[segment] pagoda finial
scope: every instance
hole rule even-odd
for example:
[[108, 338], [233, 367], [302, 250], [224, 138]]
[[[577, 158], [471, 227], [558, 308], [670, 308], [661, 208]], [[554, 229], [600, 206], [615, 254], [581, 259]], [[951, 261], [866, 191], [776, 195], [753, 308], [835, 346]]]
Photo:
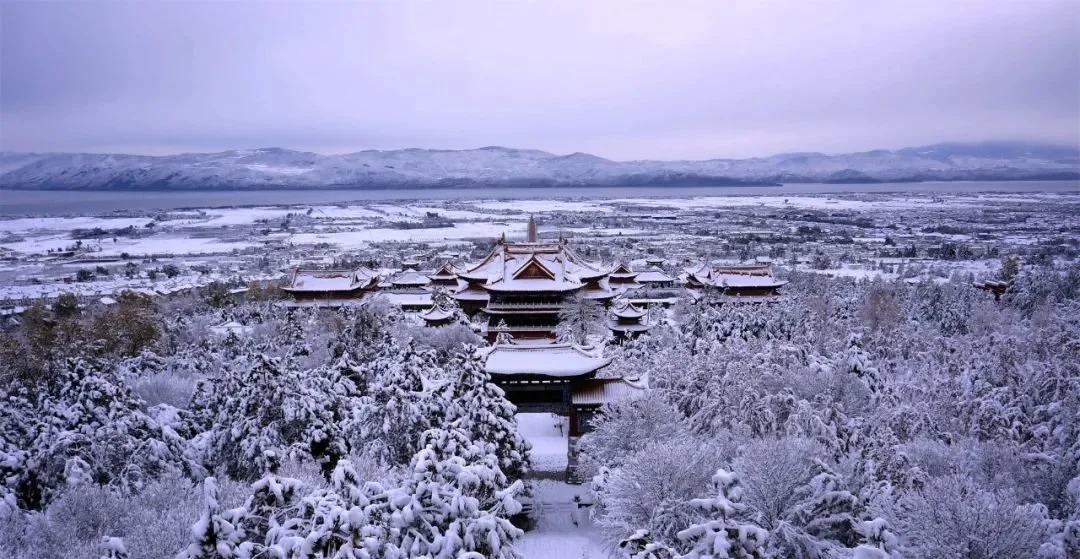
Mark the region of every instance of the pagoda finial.
[[527, 230], [527, 242], [532, 243], [537, 243], [537, 227], [534, 215], [530, 214]]

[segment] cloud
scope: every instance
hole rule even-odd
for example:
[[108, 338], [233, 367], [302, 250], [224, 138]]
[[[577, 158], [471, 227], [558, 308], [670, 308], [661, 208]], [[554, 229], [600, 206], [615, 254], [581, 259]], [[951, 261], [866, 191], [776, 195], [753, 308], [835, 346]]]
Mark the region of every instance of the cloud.
[[2, 3], [0, 11], [0, 148], [7, 150], [126, 151], [144, 153], [213, 150], [272, 145], [329, 152], [406, 147], [462, 148], [496, 144], [563, 152], [586, 151], [614, 158], [692, 158], [759, 155], [788, 150], [845, 151], [952, 140], [1014, 138], [1080, 143], [1080, 4], [1070, 0], [837, 2], [595, 2], [313, 3], [309, 2], [129, 3]]

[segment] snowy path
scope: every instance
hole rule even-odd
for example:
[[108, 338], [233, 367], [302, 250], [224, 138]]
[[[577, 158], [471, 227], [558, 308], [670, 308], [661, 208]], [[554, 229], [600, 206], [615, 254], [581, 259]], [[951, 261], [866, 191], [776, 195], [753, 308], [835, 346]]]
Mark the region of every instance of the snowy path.
[[561, 431], [555, 427], [558, 420], [554, 415], [546, 414], [519, 414], [517, 418], [520, 432], [533, 444], [532, 454], [534, 469], [540, 478], [556, 477], [560, 479], [537, 479], [533, 481], [534, 504], [538, 525], [526, 534], [516, 547], [526, 559], [604, 559], [609, 556], [592, 528], [587, 507], [579, 507], [574, 496], [586, 501], [590, 500], [589, 491], [587, 485], [570, 485], [561, 480], [567, 464], [567, 440], [564, 426]]
[[[532, 444], [531, 454], [534, 471], [548, 474], [552, 473], [565, 472], [567, 465], [567, 443], [565, 419], [549, 413], [516, 414], [519, 432]], [[556, 424], [563, 425], [562, 429], [556, 428]]]

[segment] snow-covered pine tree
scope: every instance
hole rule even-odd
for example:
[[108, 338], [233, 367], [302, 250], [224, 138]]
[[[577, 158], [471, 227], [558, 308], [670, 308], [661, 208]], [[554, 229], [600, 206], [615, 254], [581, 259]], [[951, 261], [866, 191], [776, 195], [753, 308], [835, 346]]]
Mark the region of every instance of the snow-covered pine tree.
[[34, 509], [42, 507], [70, 482], [86, 482], [135, 492], [150, 480], [170, 472], [192, 475], [200, 471], [199, 467], [185, 457], [186, 442], [171, 429], [163, 426], [141, 410], [143, 403], [112, 371], [95, 362], [72, 358], [62, 363], [52, 363], [50, 381], [38, 387], [32, 398], [9, 398], [7, 403], [30, 406], [20, 415], [28, 422], [10, 432], [27, 438], [16, 442], [16, 447], [23, 449], [24, 465], [20, 475], [4, 484], [16, 490], [23, 507]]
[[504, 392], [492, 382], [475, 347], [467, 346], [463, 351], [455, 356], [446, 368], [453, 378], [440, 391], [438, 399], [445, 404], [445, 424], [463, 430], [474, 443], [488, 445], [499, 461], [499, 467], [510, 481], [524, 479], [530, 463], [529, 452], [531, 446], [519, 433], [515, 419], [516, 407], [506, 399]]
[[362, 407], [350, 423], [357, 448], [370, 449], [386, 463], [394, 465], [407, 463], [416, 452], [421, 435], [431, 427], [432, 406], [444, 406], [432, 399], [431, 393], [425, 386], [425, 378], [442, 377], [439, 366], [435, 363], [433, 352], [417, 352], [411, 343], [405, 347], [397, 350], [390, 345], [384, 346], [389, 350], [365, 366], [369, 380], [368, 394], [362, 399]]
[[[423, 435], [424, 448], [415, 455], [410, 466], [412, 474], [403, 486], [390, 497], [391, 509], [389, 523], [396, 548], [411, 557], [429, 556], [441, 559], [451, 559], [467, 553], [479, 553], [491, 559], [520, 559], [512, 544], [524, 534], [507, 519], [522, 509], [515, 497], [522, 488], [520, 481], [508, 485], [505, 475], [498, 469], [498, 459], [470, 440], [464, 432], [456, 429], [445, 430], [433, 429]], [[491, 503], [487, 508], [481, 507], [484, 502]]]
[[198, 521], [192, 526], [191, 533], [192, 540], [189, 546], [176, 555], [176, 559], [230, 559], [236, 556], [236, 549], [243, 535], [228, 518], [242, 516], [238, 514], [223, 514], [218, 499], [217, 479], [208, 476], [203, 483], [203, 512]]
[[785, 556], [803, 559], [826, 559], [845, 552], [859, 545], [862, 539], [859, 517], [861, 507], [856, 497], [844, 488], [840, 477], [826, 464], [820, 460], [814, 460], [812, 478], [794, 492], [798, 501], [782, 514], [782, 519], [775, 527], [769, 540], [769, 548]]
[[581, 345], [586, 345], [590, 336], [601, 334], [605, 331], [603, 322], [605, 317], [603, 306], [593, 300], [585, 298], [581, 293], [576, 293], [563, 307], [559, 314], [559, 323], [556, 330], [556, 335], [558, 340], [565, 343], [575, 343]]
[[719, 468], [712, 479], [717, 495], [712, 498], [691, 500], [690, 504], [706, 514], [707, 520], [697, 523], [678, 533], [678, 537], [687, 548], [686, 552], [679, 555], [679, 559], [758, 559], [764, 557], [764, 546], [769, 536], [767, 531], [749, 521], [746, 508], [741, 502], [742, 492], [736, 475]]
[[636, 532], [619, 542], [618, 547], [629, 559], [672, 559], [676, 557], [677, 551], [671, 547], [663, 543], [653, 541], [649, 530], [637, 530]]
[[254, 557], [269, 547], [272, 555], [274, 540], [281, 539], [283, 534], [295, 531], [297, 527], [301, 499], [304, 486], [300, 480], [279, 475], [281, 458], [274, 450], [266, 450], [262, 462], [267, 464], [268, 470], [264, 476], [252, 484], [252, 494], [248, 499], [243, 513], [234, 518], [237, 527], [241, 529], [243, 542], [237, 548], [243, 555]]
[[212, 381], [213, 387], [196, 395], [205, 399], [195, 402], [197, 414], [205, 418], [211, 429], [206, 434], [207, 459], [210, 464], [224, 466], [227, 473], [235, 479], [248, 480], [254, 479], [271, 466], [263, 460], [271, 450], [278, 456], [317, 460], [327, 475], [349, 448], [344, 429], [347, 415], [354, 404], [353, 398], [338, 392], [326, 372], [314, 371], [297, 371], [283, 367], [279, 359], [258, 353], [251, 364], [227, 371]]

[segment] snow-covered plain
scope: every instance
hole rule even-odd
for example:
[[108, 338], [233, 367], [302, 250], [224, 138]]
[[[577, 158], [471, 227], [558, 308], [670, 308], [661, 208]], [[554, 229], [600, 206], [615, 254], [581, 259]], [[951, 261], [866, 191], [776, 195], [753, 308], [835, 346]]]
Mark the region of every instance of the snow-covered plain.
[[[283, 273], [296, 264], [350, 254], [369, 254], [377, 260], [387, 255], [378, 248], [390, 242], [407, 251], [410, 245], [421, 252], [435, 247], [452, 254], [474, 242], [521, 238], [529, 214], [538, 217], [543, 238], [567, 238], [611, 248], [609, 259], [622, 255], [634, 257], [649, 247], [664, 253], [671, 273], [731, 244], [732, 238], [757, 239], [747, 245], [760, 256], [782, 243], [789, 259], [801, 251], [808, 256], [792, 268], [820, 270], [835, 276], [892, 278], [901, 273], [945, 278], [956, 271], [986, 272], [986, 266], [964, 266], [970, 260], [996, 261], [976, 255], [951, 260], [910, 258], [903, 267], [875, 265], [875, 258], [890, 255], [898, 245], [927, 249], [951, 244], [1006, 251], [1051, 242], [1072, 224], [1067, 218], [1080, 197], [1069, 193], [973, 193], [925, 194], [721, 195], [689, 197], [645, 196], [596, 199], [528, 200], [435, 200], [332, 205], [270, 206], [178, 210], [61, 217], [0, 219], [0, 269], [11, 280], [0, 286], [0, 299], [24, 299], [38, 293], [47, 296], [63, 289], [48, 284], [70, 278], [66, 264], [119, 258], [165, 262], [204, 263], [213, 270], [222, 259], [263, 262]], [[27, 273], [31, 271], [36, 281], [26, 285]], [[813, 264], [810, 254], [824, 255]]]

